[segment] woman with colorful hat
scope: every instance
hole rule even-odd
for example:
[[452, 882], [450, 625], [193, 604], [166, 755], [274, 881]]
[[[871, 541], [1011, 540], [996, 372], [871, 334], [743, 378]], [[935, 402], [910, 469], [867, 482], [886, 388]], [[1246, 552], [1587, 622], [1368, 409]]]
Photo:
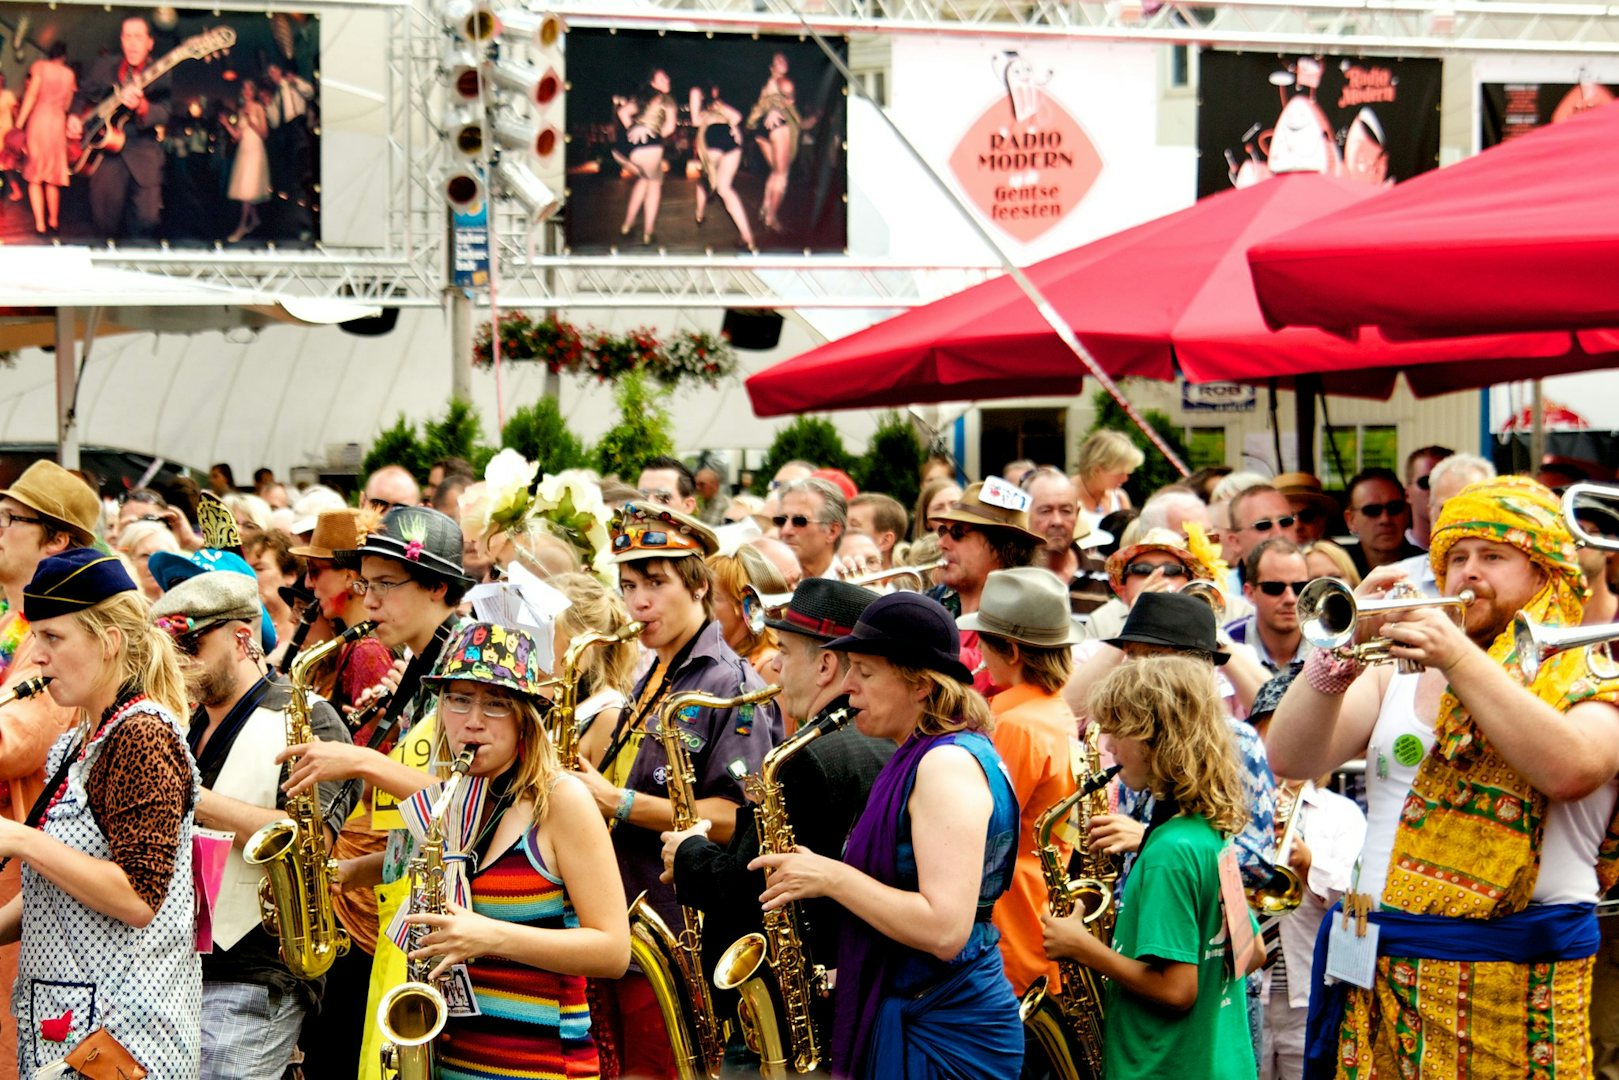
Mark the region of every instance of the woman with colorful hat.
[[[434, 1046], [439, 1075], [447, 1080], [475, 1077], [596, 1077], [600, 1072], [585, 989], [586, 978], [622, 976], [629, 962], [627, 904], [605, 824], [584, 784], [561, 770], [542, 717], [540, 649], [529, 631], [473, 622], [460, 631], [426, 681], [438, 691], [439, 771], [464, 748], [476, 750], [467, 779], [453, 798], [445, 817], [446, 915], [401, 912], [386, 932], [403, 949], [412, 925], [428, 929], [409, 958], [435, 961], [431, 977], [438, 980], [463, 963], [480, 1015], [452, 1015]], [[362, 747], [342, 756], [358, 774], [401, 800], [401, 814], [417, 845], [422, 844], [441, 785], [437, 778]], [[291, 747], [287, 754], [305, 754], [289, 780], [289, 791], [342, 774], [334, 757], [315, 759], [305, 747]]]
[[57, 704], [79, 710], [79, 723], [55, 742], [46, 764], [50, 777], [26, 825], [0, 817], [0, 857], [22, 863], [22, 895], [0, 910], [0, 944], [22, 940], [12, 1006], [17, 1022], [19, 1072], [27, 1077], [67, 1054], [100, 1027], [156, 1080], [197, 1078], [200, 1065], [201, 967], [196, 947], [191, 835], [199, 785], [179, 719], [188, 716], [185, 683], [172, 639], [150, 622], [148, 604], [117, 558], [88, 548], [74, 548], [42, 560], [24, 594], [24, 612], [35, 640], [34, 656]]
[[900, 592], [880, 597], [864, 610], [851, 633], [823, 646], [851, 655], [845, 687], [861, 733], [897, 742], [899, 749], [879, 773], [842, 856], [804, 851], [758, 857], [749, 868], [768, 870], [765, 910], [813, 897], [830, 897], [850, 912], [838, 954], [831, 1065], [835, 1077], [937, 1076], [998, 1078], [1017, 1075], [1025, 1049], [1018, 1003], [1004, 972], [991, 912], [1012, 878], [1018, 829], [1017, 795], [987, 733], [993, 724], [988, 705], [971, 687], [971, 672], [960, 662], [958, 627], [943, 606], [919, 594]]

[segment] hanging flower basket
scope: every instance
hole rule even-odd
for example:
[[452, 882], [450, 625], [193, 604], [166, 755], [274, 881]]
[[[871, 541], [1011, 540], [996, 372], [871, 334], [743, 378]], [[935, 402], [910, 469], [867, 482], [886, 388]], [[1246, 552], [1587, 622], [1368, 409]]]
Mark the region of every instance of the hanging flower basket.
[[[504, 313], [499, 320], [501, 361], [544, 363], [550, 372], [592, 376], [610, 382], [632, 371], [639, 371], [667, 387], [676, 388], [687, 383], [701, 383], [714, 388], [737, 373], [736, 353], [726, 338], [699, 331], [679, 331], [662, 340], [648, 328], [636, 328], [622, 334], [580, 328], [553, 316], [537, 320], [521, 310]], [[493, 323], [480, 326], [473, 347], [473, 365], [487, 368], [493, 365]]]

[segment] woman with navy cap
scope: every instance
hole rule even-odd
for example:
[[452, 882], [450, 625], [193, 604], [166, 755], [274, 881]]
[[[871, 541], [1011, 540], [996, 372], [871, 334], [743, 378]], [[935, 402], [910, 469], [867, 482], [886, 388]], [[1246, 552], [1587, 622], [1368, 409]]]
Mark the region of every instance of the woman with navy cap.
[[27, 826], [0, 818], [0, 856], [22, 862], [22, 894], [0, 911], [0, 944], [22, 941], [12, 1007], [18, 1023], [18, 1070], [25, 1077], [67, 1054], [100, 1027], [156, 1080], [196, 1078], [200, 1067], [201, 969], [196, 947], [191, 834], [198, 784], [179, 718], [187, 716], [185, 684], [172, 637], [152, 625], [147, 602], [118, 559], [86, 547], [42, 560], [24, 594], [24, 615], [29, 621], [41, 674], [53, 679], [47, 690], [59, 705], [77, 709], [80, 722], [56, 741], [47, 760], [48, 781]]
[[900, 592], [881, 597], [864, 610], [852, 633], [823, 647], [851, 655], [846, 684], [860, 732], [897, 742], [899, 749], [879, 774], [844, 850], [844, 862], [800, 848], [795, 853], [761, 856], [749, 868], [769, 870], [765, 910], [813, 897], [829, 896], [857, 918], [846, 923], [838, 956], [831, 1071], [837, 1077], [1001, 1077], [1017, 1075], [1024, 1050], [1018, 1003], [1003, 972], [991, 911], [1012, 878], [1018, 822], [1016, 795], [990, 739], [991, 712], [971, 686], [972, 675], [960, 661], [957, 626], [943, 606], [918, 594]]

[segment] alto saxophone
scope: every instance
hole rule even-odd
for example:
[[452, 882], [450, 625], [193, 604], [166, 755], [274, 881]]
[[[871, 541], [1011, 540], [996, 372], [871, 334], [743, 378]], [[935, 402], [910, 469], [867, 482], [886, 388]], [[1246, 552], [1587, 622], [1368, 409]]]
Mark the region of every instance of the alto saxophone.
[[[637, 896], [629, 911], [632, 956], [650, 982], [674, 1050], [676, 1069], [681, 1080], [693, 1080], [700, 1075], [717, 1079], [723, 1063], [723, 1037], [702, 966], [700, 914], [693, 908], [682, 906], [682, 929], [678, 937], [647, 902], [645, 892]], [[657, 732], [647, 732], [658, 739], [667, 757], [667, 788], [672, 810], [671, 831], [685, 831], [697, 825], [695, 769], [676, 718], [689, 707], [725, 708], [755, 705], [772, 699], [782, 688], [774, 685], [727, 699], [696, 691], [671, 694], [659, 709]]]
[[[748, 1045], [760, 1058], [760, 1075], [771, 1079], [787, 1076], [787, 1048], [791, 1049], [793, 1070], [801, 1074], [815, 1071], [822, 1053], [814, 1022], [813, 1004], [826, 993], [826, 967], [812, 963], [806, 951], [797, 902], [763, 913], [764, 932], [745, 935], [724, 951], [716, 968], [714, 984], [722, 989], [740, 992], [739, 1021]], [[779, 777], [788, 760], [819, 738], [843, 728], [854, 713], [846, 706], [803, 728], [766, 754], [759, 773], [743, 779], [747, 795], [754, 806], [761, 855], [791, 852], [795, 845]], [[768, 964], [768, 976], [760, 971]]]
[[[1106, 788], [1119, 767], [1101, 771], [1094, 723], [1086, 742], [1088, 777], [1078, 790], [1046, 810], [1036, 822], [1037, 848], [1053, 917], [1064, 918], [1080, 910], [1085, 928], [1105, 942], [1112, 938], [1114, 860], [1101, 853], [1092, 853], [1088, 841], [1089, 821], [1096, 812], [1106, 812]], [[1055, 1074], [1062, 1080], [1100, 1080], [1102, 1073], [1103, 999], [1099, 978], [1091, 970], [1072, 960], [1060, 960], [1061, 992], [1049, 993], [1046, 976], [1035, 978], [1020, 1002], [1020, 1019], [1043, 1049]], [[1052, 833], [1078, 803], [1080, 807], [1081, 878], [1071, 880], [1060, 848], [1052, 840]]]
[[[376, 1018], [384, 1040], [381, 1052], [381, 1075], [399, 1080], [432, 1080], [435, 1074], [433, 1042], [445, 1025], [448, 1009], [444, 994], [428, 978], [436, 962], [432, 960], [407, 960], [407, 981], [388, 990], [379, 1001]], [[420, 851], [407, 864], [410, 885], [408, 913], [444, 914], [448, 908], [443, 858], [445, 830], [444, 818], [462, 778], [469, 772], [478, 747], [467, 745], [453, 761], [450, 775], [432, 808], [427, 835]], [[407, 932], [406, 955], [420, 947], [421, 939], [431, 932], [429, 927], [412, 925]]]
[[[279, 937], [281, 957], [291, 973], [300, 980], [321, 977], [349, 947], [349, 936], [337, 921], [330, 894], [335, 865], [329, 854], [319, 802], [319, 785], [313, 785], [305, 792], [286, 799], [286, 817], [263, 826], [250, 837], [242, 852], [246, 864], [265, 868], [259, 889], [261, 922], [266, 932]], [[370, 633], [376, 623], [367, 620], [299, 655], [288, 674], [291, 694], [287, 709], [287, 745], [300, 745], [316, 741], [311, 726], [312, 696], [310, 676], [313, 669], [340, 648]], [[287, 762], [289, 771], [296, 769], [296, 756]]]
[[581, 732], [575, 720], [579, 681], [579, 668], [585, 652], [593, 646], [627, 642], [639, 636], [644, 629], [644, 623], [633, 621], [610, 633], [587, 632], [571, 639], [560, 666], [556, 695], [552, 703], [551, 718], [552, 741], [556, 748], [562, 769], [572, 772], [578, 769]]

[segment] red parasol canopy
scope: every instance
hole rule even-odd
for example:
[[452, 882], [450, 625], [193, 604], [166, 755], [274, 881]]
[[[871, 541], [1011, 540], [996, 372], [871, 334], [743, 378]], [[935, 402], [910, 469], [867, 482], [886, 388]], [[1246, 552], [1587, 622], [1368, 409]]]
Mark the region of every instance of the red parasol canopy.
[[[1351, 341], [1316, 329], [1268, 330], [1259, 309], [1245, 260], [1249, 246], [1280, 232], [1376, 196], [1375, 188], [1312, 174], [1296, 174], [1215, 195], [1177, 212], [1035, 264], [1026, 272], [1110, 375], [1206, 381], [1289, 382], [1296, 375], [1321, 374], [1327, 392], [1382, 398], [1389, 396], [1399, 369], [1434, 364], [1428, 384], [1411, 377], [1413, 388], [1434, 392], [1513, 378], [1525, 357], [1556, 357], [1590, 367], [1589, 358], [1570, 358], [1566, 333], [1394, 343], [1368, 332]], [[1012, 280], [1003, 276], [782, 362], [746, 380], [757, 415], [943, 401], [1078, 393], [1083, 368]]]
[[1379, 196], [1256, 245], [1248, 257], [1265, 318], [1274, 326], [1379, 327], [1401, 338], [1456, 334], [1579, 329], [1619, 326], [1619, 293], [1613, 286], [1619, 264], [1619, 206], [1606, 184], [1619, 170], [1619, 105], [1605, 105], [1568, 121], [1550, 125], [1446, 168], [1420, 175]]

